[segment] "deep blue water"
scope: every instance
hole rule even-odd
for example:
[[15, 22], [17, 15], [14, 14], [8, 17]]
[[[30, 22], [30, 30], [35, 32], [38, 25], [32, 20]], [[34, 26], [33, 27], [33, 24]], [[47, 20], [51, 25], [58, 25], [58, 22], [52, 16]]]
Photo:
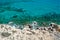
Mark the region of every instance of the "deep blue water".
[[[52, 21], [52, 20], [56, 22], [60, 22], [60, 19], [58, 20], [59, 17], [58, 15], [60, 15], [60, 0], [0, 0], [0, 23], [8, 23], [9, 21], [13, 21], [13, 22], [18, 23], [19, 22], [19, 23], [23, 23], [23, 22], [30, 22], [30, 21], [40, 21], [43, 20], [43, 21]], [[44, 18], [45, 16], [49, 16], [50, 15], [50, 16], [53, 16], [55, 19], [51, 18], [51, 20], [47, 20], [47, 19], [50, 19], [48, 18], [46, 19], [46, 18], [45, 19], [39, 19], [42, 15], [45, 15]], [[55, 15], [51, 15], [53, 13]], [[58, 16], [58, 17], [55, 17], [55, 16]], [[38, 18], [35, 18], [35, 17], [38, 17]], [[48, 15], [45, 14], [48, 14]], [[33, 16], [35, 16], [33, 17]], [[55, 14], [54, 13], [55, 13]], [[35, 18], [35, 19], [34, 18]]]

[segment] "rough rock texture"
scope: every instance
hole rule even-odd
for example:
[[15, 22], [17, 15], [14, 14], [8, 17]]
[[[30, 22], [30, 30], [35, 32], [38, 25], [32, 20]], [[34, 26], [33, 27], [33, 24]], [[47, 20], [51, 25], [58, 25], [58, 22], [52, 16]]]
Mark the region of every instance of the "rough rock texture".
[[[0, 40], [60, 40], [60, 33], [56, 31], [51, 32], [53, 31], [49, 32], [48, 30], [33, 30], [35, 29], [31, 30], [27, 27], [26, 27], [22, 30], [14, 28], [9, 25], [5, 24], [0, 24]], [[3, 33], [3, 34], [2, 35], [2, 33]]]

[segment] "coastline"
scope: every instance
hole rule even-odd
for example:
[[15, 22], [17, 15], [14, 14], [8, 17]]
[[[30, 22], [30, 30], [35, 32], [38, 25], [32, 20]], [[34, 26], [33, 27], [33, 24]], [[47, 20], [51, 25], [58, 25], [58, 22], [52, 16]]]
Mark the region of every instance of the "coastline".
[[[53, 32], [52, 31], [44, 30], [42, 29], [42, 30], [37, 29], [35, 30], [35, 29], [33, 29], [31, 30], [28, 28], [28, 26], [25, 26], [26, 27], [21, 30], [21, 29], [13, 28], [13, 27], [11, 27], [11, 25], [8, 25], [8, 24], [0, 24], [0, 40], [60, 40], [60, 32], [54, 31]], [[48, 29], [48, 27], [40, 27], [40, 28], [45, 28]], [[5, 35], [2, 35], [2, 33], [5, 33]], [[6, 35], [8, 35], [7, 37]], [[6, 34], [7, 33], [7, 34]], [[10, 35], [9, 34], [10, 34]]]

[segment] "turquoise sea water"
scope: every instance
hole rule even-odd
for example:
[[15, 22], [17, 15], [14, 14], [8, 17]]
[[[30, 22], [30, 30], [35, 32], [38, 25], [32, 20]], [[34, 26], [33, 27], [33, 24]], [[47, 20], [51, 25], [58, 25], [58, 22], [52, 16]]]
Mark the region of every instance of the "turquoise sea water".
[[39, 24], [42, 22], [54, 22], [59, 23], [60, 21], [60, 0], [0, 0], [0, 23], [7, 23], [11, 21], [17, 24], [24, 24], [29, 23], [33, 21], [35, 21], [39, 22]]

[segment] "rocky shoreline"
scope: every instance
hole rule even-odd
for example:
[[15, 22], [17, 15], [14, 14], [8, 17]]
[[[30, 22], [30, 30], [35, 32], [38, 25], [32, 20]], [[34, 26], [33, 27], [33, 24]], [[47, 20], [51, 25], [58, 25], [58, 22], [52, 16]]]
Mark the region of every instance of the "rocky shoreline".
[[48, 27], [41, 27], [36, 29], [32, 29], [32, 30], [28, 27], [30, 26], [25, 25], [25, 29], [24, 27], [21, 31], [21, 29], [14, 28], [10, 25], [6, 24], [0, 24], [0, 40], [60, 40], [60, 32], [56, 31], [57, 30], [52, 30]]

